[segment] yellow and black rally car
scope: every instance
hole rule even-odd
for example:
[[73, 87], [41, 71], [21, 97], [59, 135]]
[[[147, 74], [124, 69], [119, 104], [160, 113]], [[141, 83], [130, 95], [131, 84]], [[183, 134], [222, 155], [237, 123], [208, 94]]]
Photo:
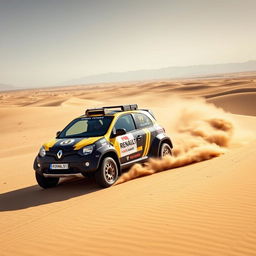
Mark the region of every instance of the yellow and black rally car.
[[58, 132], [56, 138], [43, 145], [40, 150], [34, 162], [34, 168], [37, 182], [41, 187], [46, 188], [53, 187], [58, 184], [60, 177], [81, 175], [86, 176], [94, 176], [97, 183], [103, 187], [108, 187], [115, 183], [122, 171], [136, 163], [145, 161], [150, 157], [163, 157], [164, 155], [171, 154], [172, 147], [172, 143], [170, 139], [166, 134], [164, 128], [158, 125], [151, 111], [143, 109], [138, 109], [137, 103], [133, 105], [127, 105], [106, 107], [94, 109], [88, 109], [85, 114], [75, 119], [66, 126], [62, 131]]

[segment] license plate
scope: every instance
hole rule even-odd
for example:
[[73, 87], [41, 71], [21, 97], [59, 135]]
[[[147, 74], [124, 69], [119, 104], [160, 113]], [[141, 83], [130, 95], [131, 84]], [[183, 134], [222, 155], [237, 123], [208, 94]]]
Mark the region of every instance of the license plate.
[[55, 170], [58, 169], [69, 169], [69, 167], [67, 163], [64, 163], [60, 164], [50, 164], [50, 169], [54, 170], [55, 168]]

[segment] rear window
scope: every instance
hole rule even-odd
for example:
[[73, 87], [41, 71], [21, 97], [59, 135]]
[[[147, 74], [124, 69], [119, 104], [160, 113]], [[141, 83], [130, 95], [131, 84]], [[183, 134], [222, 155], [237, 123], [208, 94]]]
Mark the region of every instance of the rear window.
[[135, 112], [134, 117], [136, 124], [137, 128], [143, 128], [148, 127], [153, 125], [153, 123], [151, 119], [147, 116], [144, 114], [140, 113], [136, 113]]

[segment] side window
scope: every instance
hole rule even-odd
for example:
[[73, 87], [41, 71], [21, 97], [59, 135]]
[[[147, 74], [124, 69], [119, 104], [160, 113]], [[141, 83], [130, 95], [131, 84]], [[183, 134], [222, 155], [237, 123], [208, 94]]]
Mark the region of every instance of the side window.
[[135, 113], [134, 116], [136, 124], [137, 127], [139, 128], [143, 128], [148, 127], [153, 125], [153, 123], [149, 117], [144, 114], [140, 113]]
[[120, 117], [119, 118], [116, 123], [114, 127], [116, 130], [119, 129], [126, 129], [127, 132], [129, 132], [133, 130], [135, 130], [135, 125], [132, 117], [129, 113], [129, 115], [125, 115]]

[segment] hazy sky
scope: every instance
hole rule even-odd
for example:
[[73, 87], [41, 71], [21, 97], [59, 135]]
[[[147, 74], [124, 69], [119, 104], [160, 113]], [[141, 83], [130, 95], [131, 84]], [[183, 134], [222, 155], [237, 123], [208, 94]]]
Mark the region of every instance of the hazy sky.
[[256, 59], [256, 0], [113, 0], [0, 0], [0, 83], [10, 84], [22, 86], [37, 86], [52, 85], [65, 81], [89, 75], [101, 73], [142, 69], [159, 68], [169, 66], [179, 66], [233, 62], [241, 62]]

